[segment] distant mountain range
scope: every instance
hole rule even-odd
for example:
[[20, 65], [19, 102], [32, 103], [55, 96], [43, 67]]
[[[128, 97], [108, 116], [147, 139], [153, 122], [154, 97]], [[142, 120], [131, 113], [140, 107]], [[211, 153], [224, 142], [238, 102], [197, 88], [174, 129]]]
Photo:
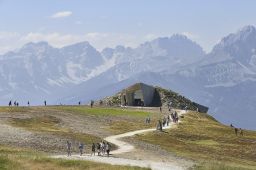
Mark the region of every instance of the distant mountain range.
[[135, 48], [119, 46], [98, 51], [87, 42], [84, 42], [60, 48], [53, 48], [47, 42], [31, 43], [25, 45], [20, 49], [0, 56], [0, 104], [5, 105], [11, 100], [17, 100], [23, 105], [29, 100], [31, 104], [41, 104], [45, 100], [52, 104], [77, 104], [78, 101], [87, 102], [92, 99], [97, 99], [114, 94], [124, 88], [136, 82], [143, 82], [149, 84], [156, 85], [171, 89], [178, 92], [194, 101], [210, 107], [209, 113], [216, 117], [220, 121], [228, 124], [232, 123], [240, 127], [251, 129], [256, 129], [256, 46], [256, 30], [254, 26], [246, 26], [237, 32], [224, 37], [213, 49], [210, 53], [206, 54], [200, 46], [183, 35], [174, 35], [170, 37], [158, 38], [150, 42], [146, 42]]

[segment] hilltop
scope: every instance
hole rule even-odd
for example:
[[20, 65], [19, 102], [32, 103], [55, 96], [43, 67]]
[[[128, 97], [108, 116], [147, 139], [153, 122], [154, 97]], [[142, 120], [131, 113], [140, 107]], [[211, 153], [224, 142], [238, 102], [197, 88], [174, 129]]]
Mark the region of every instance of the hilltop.
[[[156, 107], [167, 107], [169, 106], [173, 108], [180, 109], [185, 109], [195, 111], [199, 110], [201, 112], [207, 112], [208, 108], [192, 101], [184, 96], [183, 96], [178, 93], [171, 90], [168, 90], [158, 86], [152, 86], [142, 83], [136, 83], [122, 90], [116, 94], [115, 95], [106, 97], [96, 102], [97, 105], [114, 106], [125, 106], [125, 103], [122, 102], [122, 95], [124, 95], [124, 93], [130, 93], [133, 97], [138, 93], [142, 93], [143, 97], [143, 99], [139, 99], [144, 101], [148, 100], [152, 100], [152, 101], [149, 105], [149, 106]], [[150, 88], [151, 89], [155, 92], [149, 92]], [[138, 96], [137, 99], [142, 98], [142, 96]], [[131, 103], [130, 106], [135, 105], [135, 103]], [[138, 94], [137, 95], [141, 95], [142, 94]]]

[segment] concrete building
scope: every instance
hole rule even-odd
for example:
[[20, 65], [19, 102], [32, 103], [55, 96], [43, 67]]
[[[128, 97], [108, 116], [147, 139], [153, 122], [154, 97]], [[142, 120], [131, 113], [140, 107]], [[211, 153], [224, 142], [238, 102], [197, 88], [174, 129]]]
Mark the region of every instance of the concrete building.
[[197, 106], [198, 112], [207, 113], [209, 109], [208, 107], [201, 105], [197, 103], [193, 102], [193, 104], [196, 108]]
[[143, 83], [138, 83], [125, 89], [121, 92], [121, 105], [126, 106], [138, 106], [157, 107], [161, 106], [161, 101], [160, 96], [158, 93], [158, 92], [155, 87], [147, 85]]
[[121, 100], [119, 100], [118, 104], [120, 104], [120, 101], [122, 106], [135, 106], [156, 107], [165, 106], [167, 107], [170, 102], [172, 103], [170, 107], [172, 107], [178, 109], [184, 109], [193, 110], [195, 111], [207, 113], [208, 109], [208, 107], [202, 105], [194, 102], [170, 90], [168, 90], [158, 87], [151, 86], [143, 83], [137, 83], [121, 91], [120, 96], [117, 97]]

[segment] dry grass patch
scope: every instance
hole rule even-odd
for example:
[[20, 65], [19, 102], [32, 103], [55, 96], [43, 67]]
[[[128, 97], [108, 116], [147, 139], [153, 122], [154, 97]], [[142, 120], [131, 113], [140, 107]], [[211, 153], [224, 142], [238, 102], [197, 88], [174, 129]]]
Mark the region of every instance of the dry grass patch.
[[93, 107], [93, 108], [86, 106], [58, 106], [54, 107], [51, 107], [57, 110], [59, 110], [74, 113], [86, 114], [98, 116], [120, 116], [125, 115], [137, 117], [143, 117], [148, 115], [148, 113], [144, 111], [130, 110], [131, 109], [120, 108], [102, 107]]
[[0, 146], [0, 170], [36, 170], [83, 170], [87, 169], [94, 170], [147, 170], [149, 169], [145, 168], [134, 167], [124, 166], [117, 166], [87, 161], [68, 160], [47, 158], [44, 154], [38, 152], [36, 153], [30, 150], [26, 149], [16, 148], [12, 147], [12, 148], [4, 146]]
[[27, 118], [23, 119], [19, 118], [12, 118], [11, 121], [10, 121], [13, 126], [25, 128], [25, 129], [33, 131], [50, 132], [67, 132], [68, 130], [69, 129], [62, 128], [59, 126], [58, 125], [60, 124], [61, 120], [53, 116], [45, 115], [38, 117]]
[[70, 139], [73, 139], [78, 141], [83, 142], [86, 144], [90, 144], [94, 141], [98, 141], [102, 140], [98, 137], [89, 134], [74, 132], [69, 129], [65, 127], [65, 128], [60, 125], [61, 124], [61, 120], [53, 116], [46, 115], [42, 115], [44, 116], [28, 118], [24, 119], [16, 118], [11, 119], [10, 124], [13, 126], [26, 129], [26, 130], [44, 133], [48, 133], [53, 134], [59, 137]]

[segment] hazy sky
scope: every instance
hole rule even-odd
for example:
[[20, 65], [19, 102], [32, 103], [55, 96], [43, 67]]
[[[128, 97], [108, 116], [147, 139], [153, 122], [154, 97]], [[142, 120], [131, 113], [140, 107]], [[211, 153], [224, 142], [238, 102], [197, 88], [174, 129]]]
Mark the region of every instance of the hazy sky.
[[0, 0], [0, 54], [9, 50], [21, 47], [24, 44], [31, 41], [47, 41], [52, 45], [58, 47], [81, 41], [88, 41], [99, 50], [105, 47], [113, 47], [118, 44], [134, 47], [142, 42], [147, 41], [159, 36], [170, 36], [175, 33], [184, 34], [201, 45], [205, 51], [210, 51], [213, 46], [224, 36], [232, 32], [235, 32], [245, 25], [256, 25], [256, 0], [161, 0], [63, 0]]

